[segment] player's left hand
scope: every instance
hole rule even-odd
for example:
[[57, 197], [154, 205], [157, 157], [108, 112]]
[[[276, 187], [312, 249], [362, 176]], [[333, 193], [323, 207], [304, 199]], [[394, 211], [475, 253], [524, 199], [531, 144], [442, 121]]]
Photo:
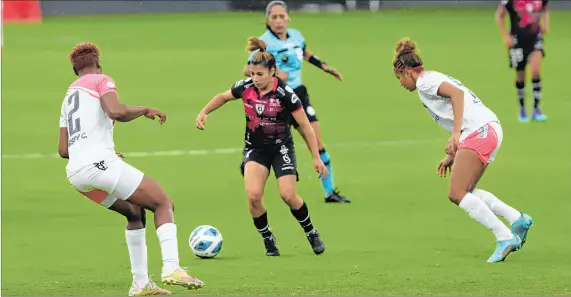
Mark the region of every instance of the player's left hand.
[[126, 157], [122, 154], [123, 153], [118, 152], [116, 152], [116, 155], [122, 159]]
[[153, 108], [149, 108], [148, 112], [144, 115], [147, 118], [153, 120], [157, 117], [159, 117], [160, 121], [159, 122], [161, 125], [165, 123], [166, 121], [166, 112]]
[[457, 132], [453, 133], [449, 140], [445, 149], [445, 152], [449, 155], [453, 157], [454, 157], [458, 148], [459, 141], [461, 134], [460, 132]]
[[548, 31], [548, 28], [542, 26], [540, 27], [540, 31], [542, 35], [542, 36], [547, 35]]
[[196, 125], [197, 129], [202, 130], [206, 129], [205, 128], [205, 124], [207, 119], [207, 114], [203, 112], [199, 112], [201, 113], [197, 116], [196, 123]]
[[334, 76], [340, 81], [344, 80], [343, 79], [342, 75], [336, 70], [337, 69], [331, 68], [325, 64], [323, 64], [322, 67], [323, 70], [328, 73]]
[[314, 161], [314, 169], [319, 173], [319, 177], [322, 179], [328, 178], [327, 177], [329, 173], [327, 168], [323, 162], [320, 158], [315, 158]]
[[436, 169], [436, 174], [440, 176], [441, 177], [446, 177], [447, 172], [451, 172], [451, 168], [453, 164], [455, 158], [449, 155], [448, 155], [442, 160], [441, 160]]

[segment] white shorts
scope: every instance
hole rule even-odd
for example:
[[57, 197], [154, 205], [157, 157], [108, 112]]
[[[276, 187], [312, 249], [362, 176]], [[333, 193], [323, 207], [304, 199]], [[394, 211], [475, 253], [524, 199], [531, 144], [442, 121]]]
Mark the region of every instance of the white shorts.
[[139, 186], [144, 177], [144, 173], [120, 159], [112, 159], [84, 167], [73, 174], [68, 178], [70, 182], [79, 192], [93, 201], [107, 208], [111, 206], [117, 199], [126, 200], [132, 195]]

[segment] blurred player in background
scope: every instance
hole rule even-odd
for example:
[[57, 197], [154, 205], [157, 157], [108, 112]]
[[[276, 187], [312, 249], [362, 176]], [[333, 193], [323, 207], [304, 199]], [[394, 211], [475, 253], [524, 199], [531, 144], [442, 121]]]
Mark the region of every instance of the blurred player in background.
[[159, 295], [170, 294], [169, 291], [159, 288], [148, 276], [146, 239], [145, 232], [145, 208], [155, 213], [154, 220], [163, 258], [162, 279], [164, 284], [179, 285], [191, 289], [200, 288], [204, 285], [202, 281], [190, 276], [179, 265], [177, 230], [173, 215], [174, 204], [157, 182], [137, 169], [121, 160], [122, 155], [115, 152], [113, 137], [114, 121], [129, 122], [141, 116], [151, 119], [160, 118], [160, 125], [166, 121], [166, 113], [150, 107], [133, 107], [120, 103], [113, 79], [103, 74], [99, 60], [99, 50], [96, 45], [89, 43], [81, 43], [73, 48], [69, 56], [75, 73], [79, 78], [70, 85], [62, 105], [60, 119], [59, 150], [60, 157], [69, 159], [66, 169], [68, 180], [80, 193], [101, 205], [125, 216], [127, 220], [126, 236], [133, 276], [133, 282], [129, 292], [129, 296]]
[[[330, 67], [307, 49], [305, 41], [303, 37], [299, 31], [294, 29], [288, 29], [289, 19], [286, 2], [280, 1], [271, 1], [266, 8], [266, 22], [267, 31], [260, 37], [268, 46], [268, 52], [272, 54], [276, 58], [278, 65], [278, 72], [277, 76], [286, 82], [292, 88], [301, 101], [304, 109], [316, 135], [321, 159], [327, 166], [329, 173], [329, 177], [322, 180], [322, 184], [325, 194], [325, 202], [332, 203], [349, 203], [350, 200], [340, 195], [335, 186], [333, 177], [333, 173], [330, 156], [326, 150], [321, 139], [320, 127], [315, 110], [310, 101], [307, 89], [302, 83], [301, 76], [301, 70], [304, 59], [308, 61], [315, 66], [336, 77], [337, 79], [342, 80], [341, 74], [334, 69]], [[295, 119], [293, 119], [291, 124], [301, 133], [303, 133]], [[246, 67], [244, 75], [249, 76], [250, 72]], [[251, 58], [254, 53], [249, 56]]]
[[321, 160], [315, 135], [299, 99], [290, 86], [275, 76], [277, 70], [275, 57], [266, 51], [266, 44], [258, 38], [250, 38], [248, 47], [250, 51], [258, 50], [249, 61], [251, 77], [237, 82], [226, 92], [217, 95], [202, 109], [195, 122], [198, 129], [204, 129], [208, 114], [216, 110], [229, 101], [242, 98], [246, 115], [245, 147], [241, 170], [245, 180], [245, 187], [249, 204], [249, 209], [256, 227], [263, 238], [267, 256], [280, 256], [275, 237], [270, 229], [266, 211], [262, 201], [265, 185], [272, 166], [276, 177], [280, 195], [302, 227], [315, 253], [322, 254], [325, 247], [317, 231], [313, 226], [306, 203], [302, 199], [296, 192], [296, 184], [298, 176], [294, 146], [290, 125], [292, 117], [299, 123], [301, 131], [313, 157], [314, 168], [319, 173], [321, 178], [326, 178], [328, 173], [326, 166]]
[[[493, 161], [503, 139], [503, 135], [499, 120], [493, 112], [484, 105], [476, 95], [456, 79], [435, 71], [425, 71], [415, 43], [406, 37], [397, 43], [393, 65], [396, 76], [402, 86], [410, 91], [417, 90], [422, 103], [436, 123], [452, 134], [445, 149], [447, 155], [437, 167], [437, 174], [444, 177], [450, 168], [450, 182], [449, 199], [463, 209], [474, 219], [492, 231], [497, 239], [497, 246], [492, 256], [487, 260], [491, 263], [503, 261], [511, 251], [518, 250], [526, 239], [527, 233], [533, 222], [531, 218], [504, 203], [491, 193], [475, 187], [489, 164]], [[511, 231], [496, 215], [504, 217], [511, 225]]]
[[[541, 91], [541, 64], [545, 54], [544, 50], [543, 37], [548, 32], [549, 22], [549, 13], [548, 0], [502, 0], [498, 8], [496, 16], [496, 21], [499, 27], [505, 43], [509, 50], [510, 67], [516, 69], [516, 84], [517, 94], [520, 106], [519, 119], [522, 123], [529, 121], [528, 113], [525, 107], [525, 90], [526, 68], [527, 64], [530, 64], [534, 102], [534, 106], [532, 114], [532, 120], [541, 121], [547, 120], [547, 118], [542, 112], [539, 105], [542, 96]], [[504, 20], [507, 11], [510, 18], [510, 32], [508, 33]]]

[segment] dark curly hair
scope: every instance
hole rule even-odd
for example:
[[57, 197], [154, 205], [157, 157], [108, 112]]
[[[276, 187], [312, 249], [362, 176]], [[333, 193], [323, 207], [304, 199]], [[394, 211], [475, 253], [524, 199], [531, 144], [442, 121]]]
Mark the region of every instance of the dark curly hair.
[[69, 54], [69, 58], [74, 70], [74, 71], [77, 76], [79, 71], [87, 67], [96, 67], [100, 68], [99, 59], [100, 51], [97, 45], [88, 42], [84, 42], [75, 46]]

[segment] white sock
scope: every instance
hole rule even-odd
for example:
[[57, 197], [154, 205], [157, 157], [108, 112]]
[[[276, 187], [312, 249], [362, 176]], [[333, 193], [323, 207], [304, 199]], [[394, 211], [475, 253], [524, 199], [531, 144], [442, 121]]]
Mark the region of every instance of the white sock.
[[177, 226], [173, 223], [167, 223], [162, 225], [156, 230], [160, 243], [162, 255], [163, 263], [163, 267], [162, 272], [163, 276], [171, 274], [175, 270], [179, 267], [179, 255], [178, 251], [177, 230]]
[[125, 234], [130, 257], [131, 266], [131, 270], [133, 275], [133, 281], [138, 287], [143, 288], [146, 284], [148, 280], [147, 252], [146, 239], [146, 235], [145, 228], [141, 228], [143, 229], [126, 230]]
[[467, 193], [462, 200], [459, 205], [463, 209], [474, 219], [487, 228], [492, 231], [498, 240], [507, 240], [512, 239], [514, 235], [512, 233], [510, 229], [505, 225], [503, 223], [479, 197], [471, 193]]
[[521, 213], [517, 210], [500, 200], [493, 194], [487, 191], [479, 189], [475, 189], [472, 193], [477, 196], [491, 209], [494, 214], [504, 217], [511, 225], [518, 220], [521, 215]]

